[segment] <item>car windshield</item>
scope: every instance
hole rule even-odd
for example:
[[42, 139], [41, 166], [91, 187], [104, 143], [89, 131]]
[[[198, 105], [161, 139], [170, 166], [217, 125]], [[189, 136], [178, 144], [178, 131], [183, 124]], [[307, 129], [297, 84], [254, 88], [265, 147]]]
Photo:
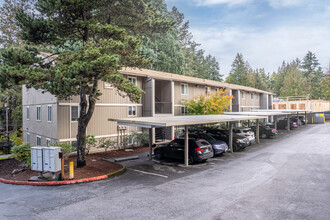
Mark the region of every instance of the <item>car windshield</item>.
[[209, 145], [209, 143], [203, 140], [199, 140], [201, 141], [196, 141], [196, 143], [198, 147], [202, 147], [208, 145]]
[[211, 143], [212, 142], [216, 141], [216, 139], [209, 135], [203, 134], [200, 135], [201, 138], [206, 140], [207, 141]]

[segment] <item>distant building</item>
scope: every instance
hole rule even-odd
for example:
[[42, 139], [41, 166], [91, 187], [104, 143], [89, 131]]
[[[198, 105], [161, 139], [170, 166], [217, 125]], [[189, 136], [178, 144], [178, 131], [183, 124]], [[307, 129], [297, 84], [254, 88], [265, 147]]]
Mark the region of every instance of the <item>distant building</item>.
[[[117, 127], [116, 122], [109, 122], [107, 118], [146, 117], [150, 116], [154, 117], [168, 115], [180, 115], [188, 113], [182, 102], [183, 99], [190, 99], [196, 96], [214, 91], [223, 88], [229, 90], [229, 95], [235, 96], [230, 107], [234, 112], [243, 111], [248, 111], [262, 109], [272, 109], [273, 94], [268, 92], [249, 87], [208, 80], [175, 74], [144, 69], [136, 69], [128, 68], [120, 71], [125, 77], [145, 91], [141, 103], [133, 103], [126, 97], [120, 96], [115, 88], [110, 84], [105, 82], [99, 81], [99, 89], [102, 94], [96, 104], [94, 113], [90, 122], [87, 128], [87, 134], [93, 135], [97, 138], [119, 138], [119, 134], [127, 134], [133, 131], [141, 131], [140, 128], [127, 127]], [[44, 93], [40, 90], [28, 89], [24, 85], [22, 90], [23, 94], [23, 140], [33, 145], [47, 145], [57, 142], [72, 142], [76, 141], [77, 129], [79, 113], [79, 97], [73, 97], [69, 100], [60, 100], [49, 93]], [[165, 129], [165, 139], [172, 139], [174, 134], [174, 128], [170, 127]]]
[[304, 110], [314, 112], [323, 112], [330, 111], [330, 101], [318, 100], [311, 100], [307, 97], [286, 97], [282, 98], [277, 98], [273, 100], [273, 110]]

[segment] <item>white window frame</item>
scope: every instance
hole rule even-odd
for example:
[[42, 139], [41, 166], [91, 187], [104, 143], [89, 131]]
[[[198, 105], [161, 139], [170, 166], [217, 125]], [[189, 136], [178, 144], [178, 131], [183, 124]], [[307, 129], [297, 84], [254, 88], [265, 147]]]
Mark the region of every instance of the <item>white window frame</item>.
[[132, 84], [137, 85], [137, 77], [132, 76], [128, 76], [128, 79]]
[[52, 122], [52, 114], [53, 116], [52, 111], [52, 105], [48, 105], [47, 108], [47, 120], [48, 122]]
[[244, 99], [245, 99], [245, 92], [243, 91], [241, 91], [241, 98]]
[[184, 114], [188, 114], [188, 110], [186, 106], [181, 106], [181, 114], [186, 115]]
[[30, 133], [27, 133], [26, 136], [26, 142], [30, 142]]
[[47, 138], [46, 141], [46, 146], [49, 147], [50, 147], [51, 143], [51, 139]]
[[26, 108], [26, 120], [30, 120], [30, 108], [28, 105]]
[[[137, 106], [128, 106], [128, 115], [129, 117], [133, 117], [137, 116]], [[134, 112], [133, 108], [134, 110], [135, 108], [135, 114], [132, 113]], [[132, 114], [130, 114], [130, 110], [131, 112]]]
[[182, 83], [180, 88], [181, 90], [181, 95], [188, 95], [189, 93], [189, 88], [188, 84], [184, 83]]
[[207, 86], [205, 88], [205, 94], [207, 94], [207, 95], [211, 93], [211, 87]]
[[[42, 113], [41, 115], [42, 109], [40, 105], [36, 107], [36, 112], [37, 110], [36, 115], [36, 121], [41, 121], [42, 119]], [[39, 114], [39, 118], [38, 115], [38, 109], [40, 109]]]
[[107, 89], [113, 89], [113, 87], [112, 83], [104, 82], [104, 88]]
[[251, 93], [251, 100], [254, 99], [254, 93]]
[[[70, 107], [70, 121], [73, 122], [78, 122], [78, 121], [80, 114], [80, 106], [78, 105], [73, 105], [71, 106]], [[72, 120], [72, 107], [78, 107], [78, 115], [77, 120]]]
[[[41, 146], [42, 142], [42, 140], [41, 136], [36, 136], [36, 146]], [[40, 139], [40, 145], [38, 145], [38, 139]]]

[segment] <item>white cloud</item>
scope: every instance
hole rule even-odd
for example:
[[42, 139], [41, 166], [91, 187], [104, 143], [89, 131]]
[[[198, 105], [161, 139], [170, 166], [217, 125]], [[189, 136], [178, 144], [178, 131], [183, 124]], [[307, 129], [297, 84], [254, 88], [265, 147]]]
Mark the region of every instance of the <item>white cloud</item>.
[[254, 0], [192, 0], [199, 6], [204, 6], [221, 5], [227, 5], [231, 6], [236, 5], [242, 5], [247, 4], [253, 1]]
[[301, 5], [305, 3], [305, 0], [267, 0], [269, 3], [271, 7], [276, 8], [283, 8], [288, 7], [297, 6]]
[[221, 30], [215, 28], [193, 29], [194, 39], [201, 44], [203, 49], [217, 58], [220, 63], [221, 74], [228, 75], [233, 61], [237, 52], [241, 52], [247, 62], [248, 61], [253, 69], [260, 68], [264, 68], [268, 72], [277, 71], [283, 60], [290, 62], [298, 57], [302, 59], [309, 50], [315, 53], [322, 66], [328, 66], [329, 58], [328, 48], [330, 48], [330, 42], [327, 36], [330, 36], [330, 31], [327, 27], [299, 26], [284, 26], [267, 31], [263, 30], [245, 29], [235, 27]]

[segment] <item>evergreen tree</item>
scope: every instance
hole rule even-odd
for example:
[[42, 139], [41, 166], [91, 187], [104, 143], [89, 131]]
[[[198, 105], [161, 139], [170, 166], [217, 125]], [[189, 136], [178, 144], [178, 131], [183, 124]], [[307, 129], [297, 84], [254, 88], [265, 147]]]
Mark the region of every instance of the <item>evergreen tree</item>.
[[311, 99], [317, 99], [321, 97], [321, 89], [320, 84], [322, 80], [323, 76], [323, 72], [317, 59], [315, 54], [309, 51], [308, 51], [303, 60], [301, 67], [303, 71], [303, 76], [305, 77], [307, 81], [306, 86], [306, 90], [308, 94], [309, 94]]
[[247, 85], [248, 82], [247, 81], [249, 69], [250, 68], [248, 63], [244, 62], [243, 56], [241, 53], [237, 53], [237, 54], [232, 64], [232, 67], [228, 77], [226, 78], [226, 82], [240, 85]]
[[[35, 5], [37, 12], [33, 15], [20, 10], [16, 18], [22, 31], [22, 37], [27, 44], [9, 48], [2, 53], [0, 75], [2, 81], [9, 81], [16, 84], [23, 83], [30, 87], [47, 91], [55, 95], [60, 99], [67, 99], [78, 94], [80, 98], [80, 115], [78, 121], [77, 148], [77, 167], [85, 166], [86, 129], [94, 111], [96, 101], [101, 94], [97, 88], [99, 80], [111, 82], [118, 90], [135, 102], [139, 102], [143, 91], [131, 83], [117, 72], [123, 67], [143, 67], [149, 62], [137, 53], [140, 47], [140, 41], [127, 33], [142, 31], [144, 27], [130, 23], [129, 32], [113, 24], [118, 19], [105, 12], [116, 11], [117, 6], [126, 3], [133, 7], [137, 4], [143, 8], [146, 21], [140, 23], [149, 24], [151, 18], [155, 13], [149, 9], [143, 0], [129, 1], [103, 1], [81, 0], [38, 0]], [[41, 53], [41, 50], [51, 52], [53, 47], [62, 48], [57, 54], [49, 54]], [[66, 46], [66, 42], [73, 42], [78, 46], [71, 48]]]

